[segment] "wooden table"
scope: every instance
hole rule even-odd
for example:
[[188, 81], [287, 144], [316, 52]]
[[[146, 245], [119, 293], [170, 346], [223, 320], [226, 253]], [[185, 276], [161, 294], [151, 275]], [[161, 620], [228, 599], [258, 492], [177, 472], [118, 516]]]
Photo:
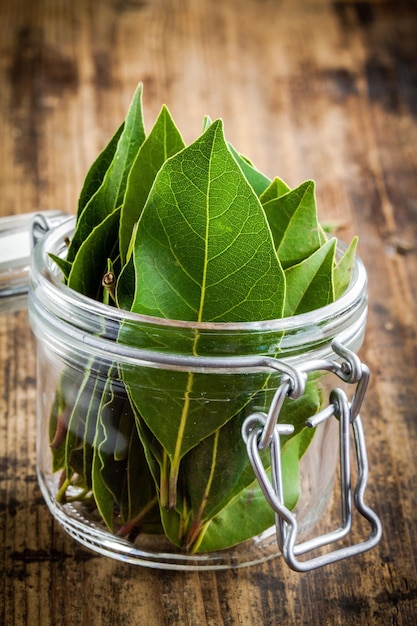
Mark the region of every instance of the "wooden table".
[[417, 624], [417, 461], [417, 352], [416, 341], [417, 319], [417, 6], [413, 2], [298, 0], [226, 0], [217, 3], [204, 0], [0, 0], [0, 211], [2, 215], [57, 208], [73, 213], [82, 181], [89, 164], [123, 118], [137, 82], [143, 80], [145, 113], [148, 130], [165, 101], [188, 143], [200, 133], [202, 116], [223, 117], [228, 139], [270, 176], [278, 174], [293, 187], [308, 178], [315, 178], [321, 219], [338, 225], [338, 235], [345, 240], [359, 232], [361, 254], [369, 273], [369, 325], [361, 356], [374, 373], [363, 412], [371, 471], [367, 499], [381, 517], [385, 534], [378, 547], [362, 556], [306, 574], [293, 573], [280, 558], [252, 568], [217, 572], [168, 572], [135, 567], [93, 555], [70, 540], [51, 518], [44, 504], [35, 478], [35, 346], [24, 311], [0, 315], [2, 386], [0, 404], [0, 543], [1, 551], [0, 622], [9, 625], [193, 625], [357, 624], [406, 625]]

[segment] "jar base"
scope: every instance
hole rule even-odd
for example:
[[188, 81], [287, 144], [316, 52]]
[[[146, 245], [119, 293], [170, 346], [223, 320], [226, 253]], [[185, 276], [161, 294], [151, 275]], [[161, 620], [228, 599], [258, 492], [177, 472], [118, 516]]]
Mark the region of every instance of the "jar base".
[[[95, 553], [130, 564], [157, 569], [184, 571], [198, 571], [235, 569], [257, 565], [281, 556], [276, 537], [276, 527], [272, 526], [260, 534], [232, 547], [214, 552], [189, 555], [182, 553], [163, 536], [141, 534], [132, 542], [112, 534], [102, 524], [91, 519], [91, 515], [87, 518], [83, 512], [83, 505], [79, 503], [58, 503], [52, 494], [56, 485], [49, 485], [46, 478], [38, 471], [38, 480], [44, 500], [53, 516], [65, 531], [77, 542]], [[308, 518], [300, 525], [299, 534], [302, 539], [315, 524]], [[316, 510], [315, 522], [319, 518], [329, 503], [330, 494], [326, 493], [319, 504], [320, 511]], [[328, 489], [331, 493], [334, 484], [329, 484]]]

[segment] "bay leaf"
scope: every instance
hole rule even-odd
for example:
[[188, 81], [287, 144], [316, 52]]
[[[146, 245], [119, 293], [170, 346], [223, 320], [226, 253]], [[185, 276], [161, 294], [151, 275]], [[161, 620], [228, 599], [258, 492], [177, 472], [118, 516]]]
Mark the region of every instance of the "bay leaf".
[[[224, 502], [229, 500], [230, 495], [238, 482], [244, 468], [248, 461], [245, 447], [241, 438], [241, 420], [233, 418], [222, 427], [203, 440], [184, 457], [181, 468], [179, 481], [184, 491], [189, 511], [187, 517], [183, 524], [184, 530], [183, 545], [187, 550], [191, 547], [200, 534], [203, 525], [223, 508]], [[165, 529], [168, 535], [169, 529], [165, 521]], [[164, 511], [161, 516], [164, 522]]]
[[[245, 156], [241, 154], [235, 149], [231, 143], [228, 143], [229, 149], [242, 171], [246, 179], [251, 186], [258, 198], [262, 193], [270, 184], [270, 179], [261, 172], [257, 170], [251, 161]], [[203, 132], [205, 132], [213, 122], [209, 116], [205, 116], [203, 123]]]
[[70, 420], [79, 387], [83, 380], [83, 373], [82, 373], [65, 368], [62, 373], [55, 393], [55, 397], [51, 409], [49, 421], [49, 438], [52, 455], [52, 464], [54, 472], [65, 468], [65, 458], [66, 440]]
[[277, 318], [282, 314], [285, 289], [283, 272], [274, 251], [270, 234], [261, 205], [228, 150], [220, 120], [211, 125], [201, 138], [165, 163], [158, 174], [139, 221], [134, 248], [136, 287], [132, 308], [135, 312], [173, 319], [200, 321], [246, 321]]
[[237, 163], [241, 169], [243, 174], [255, 193], [259, 197], [271, 183], [270, 179], [261, 172], [255, 168], [253, 164], [245, 157], [237, 152], [233, 146], [229, 143], [228, 145], [231, 152]]
[[339, 298], [345, 292], [349, 285], [351, 279], [356, 256], [356, 253], [358, 241], [358, 237], [355, 237], [340, 260], [339, 260], [334, 268], [333, 281], [334, 282], [335, 298]]
[[[277, 253], [282, 265], [285, 269], [300, 262], [316, 251], [323, 244], [323, 233], [318, 221], [315, 194], [315, 181], [307, 181], [295, 188], [281, 195], [281, 190], [276, 178], [271, 185], [275, 186], [264, 193], [263, 205], [271, 230]], [[273, 192], [274, 188], [279, 195], [275, 198]]]
[[95, 432], [94, 427], [92, 439], [87, 432], [91, 432], [91, 423], [89, 431], [87, 431], [87, 422], [97, 415], [101, 401], [103, 391], [105, 384], [99, 374], [98, 376], [93, 373], [97, 364], [93, 362], [84, 369], [84, 377], [77, 391], [74, 395], [74, 400], [68, 427], [65, 445], [65, 464], [67, 477], [69, 477], [74, 473], [78, 474], [82, 479], [84, 486], [91, 486], [91, 468], [86, 464], [84, 456], [87, 447], [92, 445]]
[[[248, 489], [253, 489], [254, 476], [241, 435], [241, 426], [248, 413], [256, 412], [266, 405], [266, 401], [254, 397], [253, 402], [240, 413], [227, 422], [212, 435], [206, 438], [184, 456], [181, 466], [179, 481], [180, 488], [175, 511], [161, 509], [161, 516], [166, 534], [175, 543], [191, 549], [194, 543], [198, 544], [205, 527], [218, 513], [241, 494], [246, 494]], [[320, 383], [311, 374], [306, 383], [304, 395], [296, 399], [286, 399], [281, 410], [279, 422], [294, 425], [294, 435], [281, 437], [282, 453], [294, 446], [293, 439], [297, 440], [297, 450], [300, 458], [305, 452], [314, 434], [314, 430], [305, 427], [306, 420], [317, 413], [322, 405], [323, 398]], [[288, 496], [288, 506], [294, 506], [299, 494], [299, 476], [293, 470], [294, 460], [289, 454], [282, 459], [291, 459], [290, 463], [291, 477], [286, 488]], [[240, 522], [237, 518], [230, 527], [230, 546], [235, 542]], [[265, 467], [270, 467], [269, 450], [265, 450], [262, 454]], [[259, 526], [257, 532], [261, 532], [267, 528]], [[186, 511], [186, 517], [182, 518], [182, 511]], [[288, 472], [284, 460], [284, 471]], [[300, 432], [304, 432], [303, 436], [298, 438]]]
[[113, 159], [119, 140], [124, 128], [124, 121], [119, 127], [109, 142], [95, 160], [88, 171], [81, 190], [78, 203], [77, 218], [78, 219], [90, 199], [100, 187], [103, 182], [104, 177]]
[[[246, 321], [281, 317], [285, 291], [284, 274], [276, 256], [262, 207], [229, 151], [223, 135], [221, 121], [213, 123], [199, 140], [167, 161], [158, 173], [139, 221], [133, 251], [136, 279], [135, 297], [132, 306], [134, 312], [174, 319], [202, 321]], [[159, 411], [155, 411], [155, 399], [149, 401], [145, 393], [135, 394], [134, 401], [139, 412], [167, 451], [171, 461], [170, 504], [174, 504], [176, 482], [181, 458], [205, 433], [199, 430], [207, 428], [212, 432], [232, 415], [212, 415], [218, 422], [202, 420], [200, 408], [193, 399], [199, 397], [195, 387], [197, 378], [191, 373], [177, 372], [172, 376], [180, 382], [181, 393], [179, 402], [172, 397], [163, 412], [168, 415], [163, 427]], [[160, 383], [161, 371], [153, 370], [150, 375], [158, 380], [155, 388], [170, 389]], [[198, 354], [198, 334], [191, 349]]]
[[[113, 530], [115, 513], [115, 507], [122, 510], [122, 515], [125, 522], [130, 514], [136, 516], [141, 508], [147, 505], [151, 496], [152, 482], [137, 432], [135, 420], [124, 385], [118, 379], [113, 377], [117, 372], [116, 368], [114, 372], [110, 372], [101, 396], [101, 400], [97, 415], [97, 424], [94, 442], [92, 473], [92, 482], [94, 497], [101, 515], [109, 528]], [[132, 477], [136, 484], [136, 488], [132, 486]], [[147, 486], [144, 491], [145, 482]], [[133, 452], [134, 456], [129, 455]]]
[[[143, 446], [139, 437], [134, 414], [129, 403], [124, 401], [124, 407], [120, 417], [118, 428], [118, 436], [114, 452], [114, 461], [120, 468], [119, 473], [121, 480], [117, 490], [116, 497], [120, 510], [122, 521], [126, 524], [138, 519], [142, 513], [143, 521], [150, 509], [150, 504], [158, 510], [155, 485], [145, 456]], [[120, 444], [125, 448], [124, 453], [121, 455]], [[124, 441], [120, 441], [120, 436], [123, 432]], [[159, 520], [159, 510], [157, 516]]]
[[166, 160], [184, 148], [185, 144], [167, 108], [163, 106], [157, 119], [149, 135], [143, 142], [139, 150], [129, 173], [121, 214], [119, 236], [120, 252], [122, 264], [125, 263], [134, 225], [139, 218], [148, 196], [153, 183], [158, 172]]
[[[160, 490], [162, 494], [169, 492], [175, 493], [175, 485], [181, 458], [192, 448], [226, 422], [251, 400], [253, 389], [244, 375], [213, 375], [209, 377], [205, 374], [166, 370], [153, 368], [133, 368], [123, 367], [123, 378], [136, 411], [139, 414], [167, 454], [170, 462], [170, 478], [164, 470], [167, 460], [159, 453], [158, 460], [162, 468], [160, 479]], [[259, 375], [261, 385], [265, 376]], [[165, 480], [170, 480], [170, 486], [165, 485]], [[163, 498], [162, 507], [167, 504]]]
[[[194, 552], [209, 552], [228, 548], [263, 532], [275, 523], [274, 511], [266, 500], [256, 479], [244, 489], [237, 494], [213, 519], [206, 523], [194, 548]], [[296, 506], [300, 496], [299, 465], [299, 449], [303, 447], [303, 437], [312, 435], [305, 428], [296, 436], [291, 438], [291, 443], [282, 451], [281, 460], [283, 472], [283, 488], [285, 505], [291, 510]]]
[[100, 186], [85, 206], [76, 224], [76, 228], [70, 243], [67, 256], [69, 262], [73, 261], [82, 242], [87, 238], [91, 231], [116, 209], [122, 205], [125, 193], [128, 175], [139, 149], [145, 138], [142, 108], [142, 85], [140, 84], [136, 90], [129, 109], [122, 132], [119, 138], [113, 159], [104, 176], [103, 181]]
[[120, 207], [105, 217], [101, 223], [94, 227], [82, 243], [73, 262], [67, 283], [69, 287], [81, 293], [97, 300], [102, 300], [102, 280], [107, 267], [108, 259], [113, 257], [116, 253], [117, 241], [117, 235], [120, 217]]
[[102, 518], [109, 530], [113, 530], [115, 499], [111, 489], [107, 484], [102, 473], [112, 468], [113, 457], [111, 443], [107, 440], [115, 434], [107, 431], [105, 421], [105, 415], [106, 407], [111, 401], [111, 390], [110, 386], [102, 396], [99, 409], [97, 416], [97, 423], [93, 447], [92, 480], [92, 485], [95, 503]]
[[64, 282], [66, 282], [69, 276], [72, 267], [72, 263], [71, 263], [65, 259], [51, 253], [49, 253], [50, 258], [54, 261], [61, 271], [63, 275]]
[[333, 271], [336, 245], [337, 241], [333, 238], [300, 263], [285, 270], [287, 290], [285, 308], [285, 314], [287, 317], [307, 312], [326, 305], [334, 301]]
[[[116, 299], [116, 303], [118, 307], [128, 312], [131, 308], [133, 303], [135, 287], [135, 279], [136, 281], [134, 262], [133, 256], [130, 256], [124, 265], [117, 279], [116, 290], [115, 295]], [[126, 329], [127, 324], [125, 324]]]
[[260, 197], [260, 200], [263, 206], [267, 203], [272, 202], [292, 190], [290, 188], [280, 177], [275, 177], [270, 183], [268, 187], [263, 191]]

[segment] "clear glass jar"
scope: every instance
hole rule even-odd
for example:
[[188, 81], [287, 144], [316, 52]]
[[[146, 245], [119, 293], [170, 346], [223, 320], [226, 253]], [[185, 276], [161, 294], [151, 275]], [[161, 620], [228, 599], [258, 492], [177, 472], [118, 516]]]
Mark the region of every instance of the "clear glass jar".
[[[66, 287], [49, 253], [65, 257], [65, 240], [73, 233], [73, 218], [48, 233], [34, 249], [30, 279], [29, 316], [38, 344], [38, 418], [37, 469], [40, 486], [49, 509], [66, 531], [82, 544], [99, 553], [131, 563], [166, 569], [218, 569], [253, 564], [278, 555], [273, 514], [250, 468], [241, 431], [242, 422], [250, 415], [267, 411], [284, 374], [268, 366], [268, 357], [298, 368], [315, 359], [339, 360], [331, 345], [335, 338], [356, 354], [363, 341], [367, 310], [366, 271], [357, 258], [350, 286], [340, 300], [317, 311], [285, 319], [243, 324], [194, 323], [139, 316], [93, 301]], [[296, 400], [286, 399], [280, 415], [285, 423], [291, 417], [301, 434], [297, 444], [287, 436], [282, 439], [285, 503], [295, 511], [302, 537], [307, 537], [327, 508], [331, 496], [338, 459], [338, 420], [327, 420], [310, 439], [303, 428], [305, 420], [327, 404], [334, 381], [313, 373], [308, 376], [305, 395]], [[168, 462], [161, 451], [161, 442], [174, 422], [181, 432], [181, 454], [174, 448]], [[161, 429], [157, 436], [148, 427], [147, 416], [161, 415]], [[183, 529], [190, 511], [198, 511], [190, 528]], [[161, 514], [169, 536], [169, 541], [161, 531]], [[293, 479], [299, 468], [301, 492]], [[300, 447], [308, 447], [298, 465]], [[233, 495], [235, 507], [225, 505]]]

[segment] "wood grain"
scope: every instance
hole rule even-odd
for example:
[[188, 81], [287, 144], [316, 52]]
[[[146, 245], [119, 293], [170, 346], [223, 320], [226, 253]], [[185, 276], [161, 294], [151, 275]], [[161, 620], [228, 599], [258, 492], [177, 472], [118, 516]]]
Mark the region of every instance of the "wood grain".
[[175, 573], [138, 568], [95, 556], [75, 544], [53, 521], [42, 500], [35, 478], [35, 347], [24, 310], [0, 316], [0, 358], [2, 369], [2, 390], [0, 402], [0, 622], [8, 625], [201, 625], [352, 624], [411, 625], [417, 622], [416, 548], [417, 544], [416, 294], [417, 290], [417, 8], [414, 2], [299, 0], [233, 0], [216, 3], [202, 0], [0, 0], [0, 215], [55, 208], [73, 212], [86, 169], [124, 116], [136, 83], [143, 80], [146, 124], [149, 129], [165, 101], [188, 142], [200, 133], [202, 116], [223, 117], [228, 138], [266, 173], [278, 174], [292, 186], [310, 177], [316, 180], [321, 220], [338, 223], [338, 235], [346, 240], [359, 232], [361, 255], [368, 269], [370, 308], [366, 342], [361, 354], [374, 373], [363, 413], [371, 471], [368, 498], [382, 519], [384, 535], [380, 545], [368, 554], [303, 576], [287, 569], [281, 559], [239, 571]]

